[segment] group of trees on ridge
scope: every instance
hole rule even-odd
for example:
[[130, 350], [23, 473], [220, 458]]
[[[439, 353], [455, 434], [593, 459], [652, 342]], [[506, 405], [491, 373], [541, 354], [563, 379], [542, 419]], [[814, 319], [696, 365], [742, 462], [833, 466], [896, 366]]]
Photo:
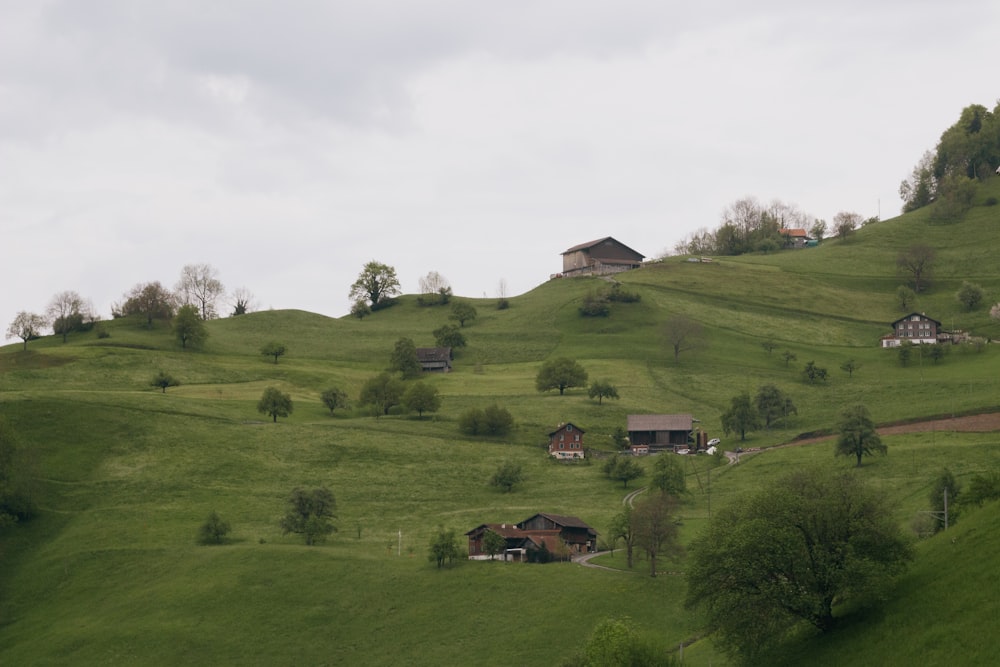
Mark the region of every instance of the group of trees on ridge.
[[862, 215], [848, 211], [837, 212], [830, 226], [826, 221], [802, 212], [797, 206], [776, 199], [766, 205], [749, 195], [736, 201], [724, 209], [719, 226], [712, 230], [702, 228], [690, 234], [675, 245], [674, 250], [676, 254], [731, 256], [755, 252], [773, 252], [789, 246], [793, 241], [781, 230], [794, 229], [805, 229], [812, 239], [821, 240], [831, 232], [840, 238], [844, 238], [861, 225], [877, 222], [877, 218], [864, 219]]
[[970, 105], [963, 109], [958, 120], [942, 134], [933, 151], [926, 151], [907, 178], [901, 182], [899, 193], [904, 202], [903, 212], [911, 212], [937, 202], [931, 218], [939, 222], [951, 222], [959, 218], [971, 206], [977, 183], [994, 174], [1000, 164], [1000, 100], [992, 111], [979, 104]]
[[[183, 266], [180, 277], [172, 291], [157, 281], [136, 284], [111, 306], [112, 318], [136, 317], [145, 321], [146, 326], [152, 326], [155, 320], [170, 320], [182, 348], [197, 346], [205, 340], [207, 332], [201, 323], [219, 317], [219, 304], [226, 296], [226, 291], [218, 276], [218, 270], [207, 264], [190, 264]], [[7, 328], [7, 337], [22, 339], [25, 350], [28, 342], [41, 336], [46, 327], [51, 327], [54, 334], [62, 336], [65, 343], [69, 333], [90, 331], [99, 325], [100, 319], [91, 301], [70, 290], [54, 294], [43, 314], [20, 310]], [[246, 314], [255, 308], [254, 297], [246, 287], [239, 287], [229, 295], [232, 316]], [[98, 336], [103, 337], [108, 335], [104, 329], [98, 329]]]

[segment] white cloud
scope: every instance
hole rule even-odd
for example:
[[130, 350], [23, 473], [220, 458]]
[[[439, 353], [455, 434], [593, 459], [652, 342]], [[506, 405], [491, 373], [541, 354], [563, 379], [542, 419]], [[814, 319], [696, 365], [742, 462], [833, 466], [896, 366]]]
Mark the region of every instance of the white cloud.
[[340, 315], [347, 311], [347, 290], [365, 261], [376, 259], [395, 265], [407, 292], [431, 269], [446, 275], [459, 295], [493, 296], [502, 277], [513, 295], [531, 288], [559, 269], [562, 249], [610, 234], [647, 255], [656, 255], [696, 228], [716, 226], [721, 209], [742, 196], [784, 200], [827, 220], [841, 209], [888, 217], [898, 211], [897, 184], [968, 103], [992, 105], [995, 92], [979, 64], [991, 52], [1000, 17], [991, 3], [852, 3], [816, 8], [799, 2], [709, 3], [522, 1], [500, 4], [449, 1], [136, 3], [123, 0], [0, 2], [0, 198], [1, 278], [0, 320], [5, 326], [19, 309], [40, 311], [55, 292], [75, 288], [107, 314], [109, 305], [136, 282], [156, 280], [172, 286], [184, 263], [209, 262], [218, 268], [227, 287], [248, 286], [264, 305]]

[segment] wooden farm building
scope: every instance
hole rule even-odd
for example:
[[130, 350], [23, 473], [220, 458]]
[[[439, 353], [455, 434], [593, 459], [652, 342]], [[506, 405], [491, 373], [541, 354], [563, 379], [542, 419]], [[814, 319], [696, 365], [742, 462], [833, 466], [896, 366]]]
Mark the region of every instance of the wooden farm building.
[[691, 414], [649, 414], [645, 415], [627, 415], [627, 431], [631, 447], [635, 448], [648, 447], [648, 452], [679, 449], [689, 446], [692, 441], [694, 420]]
[[432, 348], [416, 348], [417, 357], [423, 371], [428, 372], [449, 372], [452, 368], [451, 363], [453, 359], [452, 347], [434, 347]]
[[[895, 321], [891, 325], [893, 333], [881, 338], [881, 344], [882, 348], [898, 347], [904, 340], [914, 344], [933, 344], [938, 343], [943, 333], [942, 323], [921, 313], [913, 312]], [[945, 340], [950, 340], [950, 336], [944, 335]]]
[[517, 524], [482, 524], [467, 532], [469, 559], [482, 560], [491, 558], [485, 546], [485, 535], [490, 530], [504, 538], [504, 549], [493, 556], [498, 559], [522, 562], [531, 562], [570, 557], [572, 554], [596, 552], [597, 532], [577, 517], [539, 513]]
[[548, 434], [549, 440], [548, 452], [550, 456], [559, 459], [584, 459], [583, 440], [583, 430], [571, 423], [566, 423], [561, 425], [554, 431]]
[[583, 275], [601, 275], [612, 274], [637, 268], [642, 265], [643, 255], [623, 244], [610, 236], [572, 247], [562, 253], [563, 261], [562, 275], [568, 277]]

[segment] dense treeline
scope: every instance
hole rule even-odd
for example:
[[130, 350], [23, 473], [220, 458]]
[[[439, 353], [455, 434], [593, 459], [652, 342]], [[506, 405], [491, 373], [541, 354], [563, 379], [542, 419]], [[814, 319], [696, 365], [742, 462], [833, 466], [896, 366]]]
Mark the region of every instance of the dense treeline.
[[[785, 246], [786, 240], [781, 233], [780, 229], [801, 228], [809, 229], [816, 226], [819, 222], [801, 211], [794, 205], [775, 200], [768, 205], [763, 204], [753, 197], [743, 197], [727, 207], [722, 213], [720, 226], [713, 231], [702, 228], [677, 244], [675, 250], [678, 254], [737, 255], [755, 251], [769, 252]], [[825, 222], [819, 236], [825, 233]]]
[[992, 112], [982, 105], [970, 105], [963, 110], [958, 121], [944, 132], [934, 150], [925, 152], [909, 176], [900, 185], [899, 193], [904, 202], [903, 213], [910, 212], [936, 202], [940, 202], [933, 216], [936, 220], [945, 222], [955, 220], [971, 206], [977, 182], [993, 174], [1000, 165], [1000, 101]]

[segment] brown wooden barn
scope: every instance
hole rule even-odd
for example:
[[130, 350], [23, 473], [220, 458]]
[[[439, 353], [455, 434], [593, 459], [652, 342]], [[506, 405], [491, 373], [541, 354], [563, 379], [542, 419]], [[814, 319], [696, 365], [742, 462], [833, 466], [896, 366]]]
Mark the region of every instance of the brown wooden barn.
[[644, 256], [611, 237], [605, 237], [600, 239], [572, 247], [562, 253], [563, 261], [562, 275], [569, 277], [583, 275], [601, 275], [612, 274], [641, 267]]
[[650, 452], [687, 447], [692, 440], [694, 418], [689, 414], [650, 414], [646, 415], [627, 415], [627, 430], [630, 443], [632, 447], [645, 445], [649, 447]]

